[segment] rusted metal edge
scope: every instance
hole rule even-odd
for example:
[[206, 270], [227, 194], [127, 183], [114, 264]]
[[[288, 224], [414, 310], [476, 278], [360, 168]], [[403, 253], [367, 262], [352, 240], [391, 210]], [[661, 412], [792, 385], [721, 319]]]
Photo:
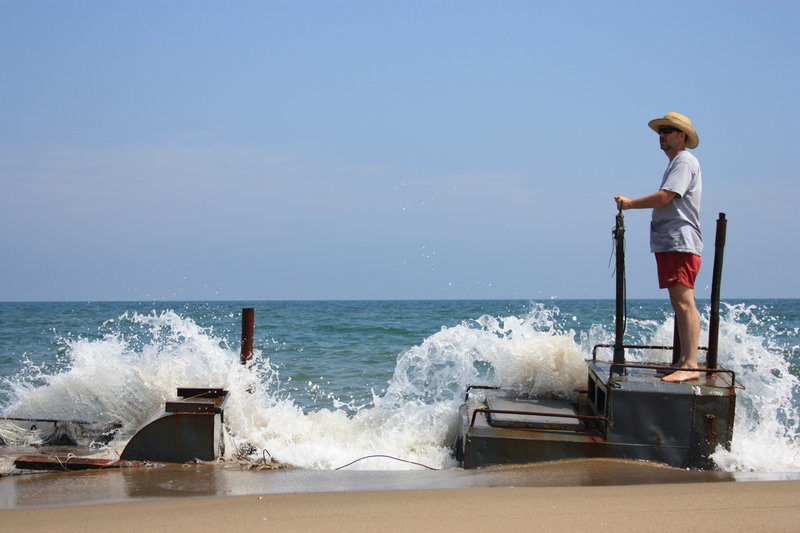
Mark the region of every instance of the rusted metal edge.
[[229, 395], [228, 391], [220, 388], [177, 388], [177, 395], [179, 399], [165, 402], [165, 412], [172, 413], [221, 413], [226, 405]]
[[[671, 350], [673, 349], [673, 346], [648, 345], [622, 345], [622, 348], [639, 349], [648, 349]], [[593, 347], [592, 354], [592, 361], [596, 363], [596, 353], [598, 348], [615, 348], [615, 344], [598, 344]], [[698, 350], [704, 351], [708, 351], [709, 348], [704, 346], [698, 346]], [[613, 363], [616, 365], [619, 365], [623, 363]]]
[[[714, 385], [703, 384], [704, 387], [715, 388], [723, 388], [733, 390], [737, 388], [744, 390], [745, 388], [743, 384], [737, 382], [734, 371], [718, 367], [716, 368], [704, 368], [692, 369], [692, 371], [704, 372], [707, 376], [710, 374], [729, 374], [731, 377], [731, 384], [725, 387], [718, 387]], [[687, 370], [679, 367], [663, 365], [637, 364], [627, 364], [611, 363], [611, 367], [637, 368], [642, 369], [660, 370], [664, 371]], [[611, 376], [609, 379], [609, 383], [617, 381], [611, 372]], [[685, 384], [688, 382], [682, 382]]]
[[474, 389], [485, 390], [498, 390], [501, 388], [497, 386], [479, 385], [469, 385], [466, 390], [465, 399], [464, 398], [465, 403], [468, 400], [470, 391]]
[[165, 413], [183, 413], [210, 414], [221, 413], [222, 409], [214, 404], [204, 404], [193, 402], [171, 401], [165, 402]]
[[197, 398], [212, 399], [223, 397], [229, 392], [221, 388], [203, 388], [177, 387], [177, 396], [186, 399], [193, 399]]
[[223, 409], [229, 397], [229, 391], [219, 388], [177, 388], [178, 402], [189, 402], [197, 400], [200, 403], [206, 403], [201, 400], [211, 400], [219, 409]]

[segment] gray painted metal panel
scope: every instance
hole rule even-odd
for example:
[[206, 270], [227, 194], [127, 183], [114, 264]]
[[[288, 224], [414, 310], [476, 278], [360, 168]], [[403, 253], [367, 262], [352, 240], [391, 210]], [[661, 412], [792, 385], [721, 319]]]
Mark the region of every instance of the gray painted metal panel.
[[166, 413], [139, 430], [127, 444], [120, 458], [124, 460], [130, 460], [183, 463], [194, 460], [213, 461], [220, 452], [221, 427], [219, 414], [212, 414]]
[[[490, 396], [485, 400], [489, 409], [500, 411], [522, 411], [533, 414], [522, 414], [506, 412], [489, 413], [489, 423], [495, 426], [508, 427], [538, 428], [572, 430], [580, 430], [584, 428], [583, 422], [575, 418], [567, 418], [578, 414], [572, 406], [566, 401], [549, 399], [511, 400], [495, 396]], [[552, 413], [562, 415], [561, 417], [547, 416]]]

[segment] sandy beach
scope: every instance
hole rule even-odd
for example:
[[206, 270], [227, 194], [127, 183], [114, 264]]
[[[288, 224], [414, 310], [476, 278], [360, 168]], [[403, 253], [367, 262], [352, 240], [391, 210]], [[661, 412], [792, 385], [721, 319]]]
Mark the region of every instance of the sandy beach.
[[109, 533], [139, 531], [235, 530], [240, 532], [393, 531], [496, 531], [507, 528], [523, 531], [552, 531], [605, 530], [613, 527], [616, 532], [673, 531], [713, 532], [796, 531], [800, 528], [800, 481], [772, 481], [768, 482], [727, 482], [595, 487], [537, 487], [276, 494], [153, 500], [81, 506], [17, 509], [0, 512], [4, 532], [54, 532], [73, 531]]
[[44, 473], [0, 478], [0, 517], [3, 532], [84, 531], [88, 532], [167, 531], [201, 529], [290, 532], [339, 531], [495, 531], [505, 527], [526, 531], [566, 531], [613, 527], [618, 531], [797, 531], [800, 520], [800, 476], [796, 473], [772, 474], [689, 471], [644, 462], [595, 459], [469, 470], [409, 471], [319, 471], [300, 469], [256, 471], [233, 464], [168, 465], [163, 467]]

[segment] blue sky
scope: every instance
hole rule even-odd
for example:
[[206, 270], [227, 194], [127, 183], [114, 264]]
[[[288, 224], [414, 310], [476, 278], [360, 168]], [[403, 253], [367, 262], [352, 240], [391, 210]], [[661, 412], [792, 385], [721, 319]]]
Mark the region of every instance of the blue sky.
[[[696, 288], [699, 297], [709, 297], [715, 219], [720, 211], [730, 218], [722, 297], [800, 297], [796, 280], [799, 218], [795, 128], [799, 122], [800, 3], [785, 1], [604, 2], [470, 1], [81, 1], [0, 0], [0, 300], [347, 299], [376, 298], [614, 298], [611, 244], [615, 195], [641, 196], [655, 191], [667, 162], [646, 122], [673, 110], [690, 116], [699, 132], [704, 185], [702, 220], [708, 254]], [[629, 298], [666, 297], [656, 286], [654, 262], [648, 248], [649, 211], [626, 211]]]

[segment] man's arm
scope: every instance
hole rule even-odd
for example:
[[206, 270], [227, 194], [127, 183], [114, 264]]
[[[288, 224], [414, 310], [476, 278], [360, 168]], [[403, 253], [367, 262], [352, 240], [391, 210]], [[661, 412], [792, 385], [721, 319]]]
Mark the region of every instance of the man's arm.
[[678, 194], [674, 192], [662, 189], [657, 192], [647, 196], [636, 199], [632, 199], [622, 196], [615, 197], [615, 199], [618, 209], [622, 210], [633, 209], [658, 208], [667, 204]]

